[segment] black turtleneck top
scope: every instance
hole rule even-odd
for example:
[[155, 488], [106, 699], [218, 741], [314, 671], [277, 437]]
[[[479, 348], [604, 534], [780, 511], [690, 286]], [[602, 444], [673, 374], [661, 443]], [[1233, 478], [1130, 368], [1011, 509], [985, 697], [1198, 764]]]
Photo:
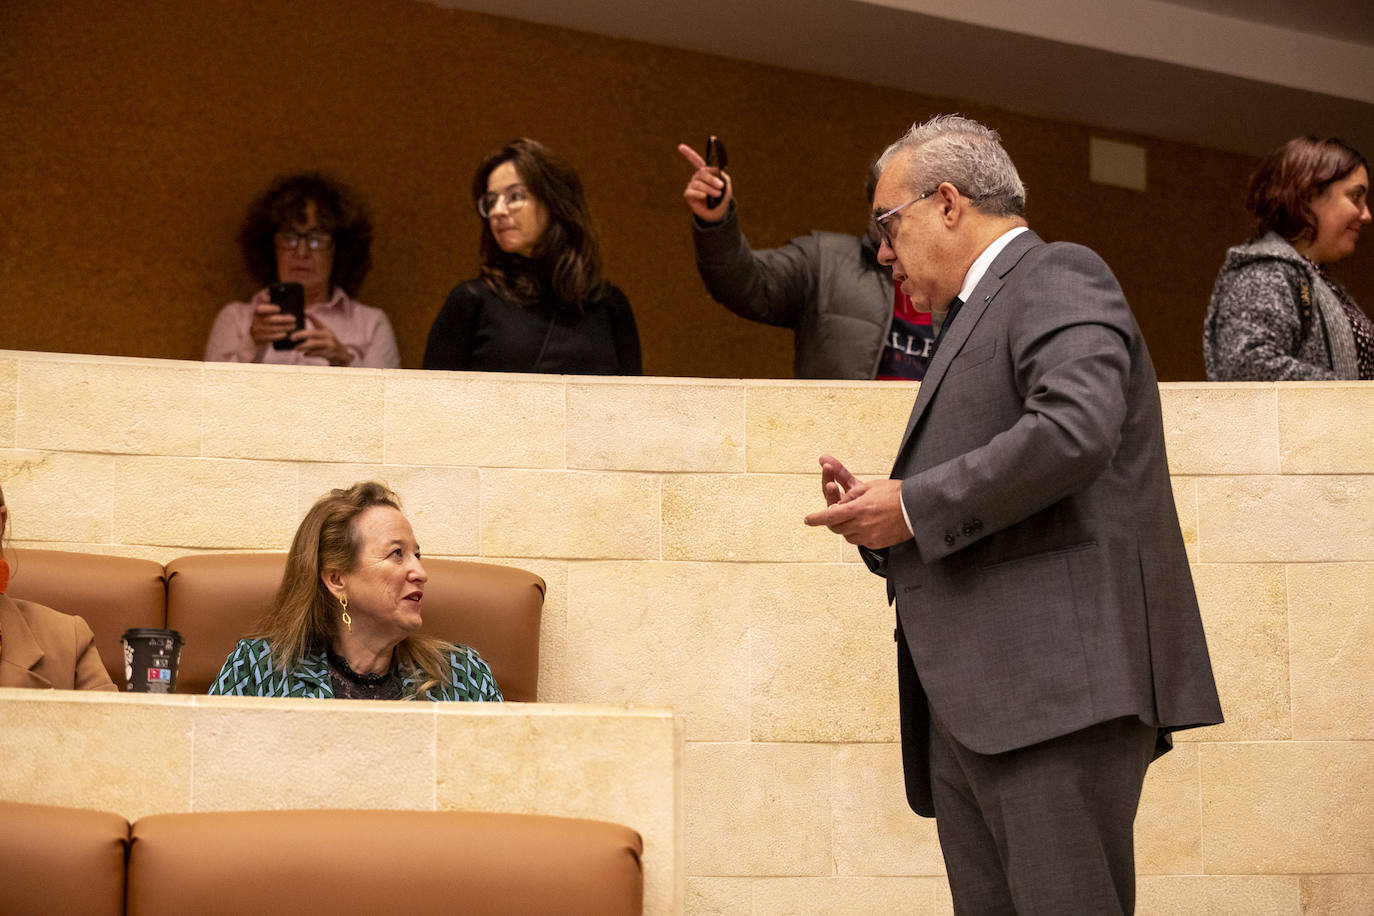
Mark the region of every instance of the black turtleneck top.
[[462, 283], [451, 291], [429, 334], [423, 364], [424, 369], [469, 370], [566, 374], [642, 375], [641, 349], [632, 310], [623, 292], [608, 283], [599, 297], [588, 303], [580, 313], [557, 302], [549, 294], [534, 304], [521, 304], [501, 298], [480, 278]]

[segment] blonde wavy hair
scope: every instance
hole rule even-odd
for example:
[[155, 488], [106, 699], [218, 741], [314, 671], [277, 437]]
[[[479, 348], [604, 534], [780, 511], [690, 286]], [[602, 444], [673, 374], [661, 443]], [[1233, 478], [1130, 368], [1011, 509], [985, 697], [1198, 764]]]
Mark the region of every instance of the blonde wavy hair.
[[[342, 608], [323, 582], [322, 573], [329, 571], [351, 572], [356, 569], [361, 548], [354, 522], [366, 510], [375, 506], [387, 506], [401, 511], [400, 498], [381, 483], [366, 480], [345, 489], [333, 489], [311, 507], [295, 533], [279, 589], [256, 634], [269, 642], [274, 667], [285, 672], [296, 666], [306, 654], [326, 650], [336, 635]], [[444, 681], [450, 668], [447, 656], [452, 644], [424, 634], [410, 634], [395, 647], [395, 660], [402, 675], [421, 675], [416, 697]]]

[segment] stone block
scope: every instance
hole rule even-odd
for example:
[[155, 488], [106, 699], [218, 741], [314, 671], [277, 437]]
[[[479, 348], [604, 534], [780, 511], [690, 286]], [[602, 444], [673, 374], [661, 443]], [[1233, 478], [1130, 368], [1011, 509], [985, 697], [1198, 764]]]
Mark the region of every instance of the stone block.
[[663, 559], [675, 560], [771, 561], [788, 562], [836, 562], [848, 544], [827, 529], [806, 527], [803, 517], [825, 506], [819, 485], [819, 475], [734, 475], [702, 474], [663, 477], [662, 510]]
[[1287, 567], [1292, 693], [1293, 737], [1308, 740], [1374, 740], [1374, 614], [1370, 596], [1374, 596], [1374, 563], [1300, 564]]
[[8, 450], [0, 453], [0, 478], [9, 512], [9, 523], [6, 529], [6, 538], [27, 542], [26, 546], [55, 549], [42, 542], [110, 543], [114, 525], [116, 466], [116, 456], [97, 454]]
[[131, 820], [150, 814], [192, 810], [192, 707], [187, 697], [0, 688], [0, 759], [4, 760], [4, 779], [0, 781], [0, 800], [110, 811]]
[[28, 542], [14, 540], [11, 545], [16, 547], [146, 559], [165, 565], [177, 557], [211, 553], [251, 552], [249, 551], [228, 551], [220, 549], [207, 550], [172, 546], [78, 542], [50, 541]]
[[383, 483], [400, 497], [403, 511], [413, 528], [423, 556], [476, 556], [479, 551], [479, 470], [468, 468], [397, 466], [357, 464], [301, 464], [297, 518], [302, 518], [314, 503], [333, 488], [345, 488], [361, 481], [374, 480]]
[[1196, 481], [1190, 477], [1171, 477], [1171, 485], [1185, 548], [1189, 562], [1194, 564], [1198, 563], [1198, 511]]
[[567, 467], [592, 470], [727, 472], [739, 473], [745, 470], [745, 387], [741, 381], [601, 379], [567, 382]]
[[481, 544], [483, 556], [496, 556], [598, 559], [626, 558], [653, 559], [660, 558], [660, 485], [657, 477], [637, 474], [490, 469], [481, 471]]
[[749, 697], [749, 627], [755, 600], [762, 591], [754, 569], [733, 564], [604, 562], [574, 564], [569, 567], [564, 688], [562, 699], [569, 702], [671, 706], [684, 720], [687, 740], [744, 740], [748, 735]]
[[898, 737], [895, 618], [886, 601], [883, 582], [860, 564], [780, 564], [739, 566], [742, 581], [739, 594], [749, 610], [750, 739], [757, 741], [895, 741]]
[[0, 357], [0, 449], [14, 448], [16, 444], [16, 423], [18, 388], [18, 360]]
[[937, 892], [944, 879], [913, 877], [902, 878], [820, 877], [814, 878], [762, 878], [753, 885], [753, 916], [794, 916], [798, 914], [824, 914], [828, 916], [936, 916], [943, 911], [938, 908]]
[[832, 807], [833, 827], [833, 855], [836, 873], [841, 876], [940, 876], [945, 872], [934, 820], [915, 815], [906, 800], [900, 745], [895, 743], [842, 745], [836, 748]]
[[380, 370], [262, 365], [208, 364], [204, 371], [204, 457], [313, 461], [327, 456], [329, 460], [345, 462], [380, 462], [383, 454], [383, 376]]
[[612, 821], [636, 829], [644, 840], [645, 914], [668, 914], [677, 911], [678, 838], [677, 769], [681, 760], [681, 736], [669, 710], [631, 710], [585, 707], [522, 706], [523, 715], [493, 704], [439, 704], [435, 796], [438, 809], [536, 813]]
[[1374, 874], [1353, 874], [1349, 875], [1325, 875], [1303, 876], [1299, 880], [1303, 916], [1368, 916], [1374, 896]]
[[939, 916], [955, 916], [952, 896], [952, 892], [947, 882], [937, 885], [935, 893], [935, 913]]
[[709, 878], [687, 877], [685, 884], [684, 916], [753, 916], [752, 887], [757, 879], [749, 878]]
[[108, 453], [193, 456], [201, 454], [201, 365], [166, 361], [118, 361], [101, 363], [88, 360], [45, 359], [24, 363], [16, 421], [16, 443], [27, 448]]
[[790, 381], [749, 381], [747, 392], [747, 469], [752, 473], [814, 474], [813, 490], [819, 494], [819, 455], [830, 454], [844, 463], [858, 477], [885, 476], [889, 474], [919, 387], [913, 382]]
[[298, 473], [295, 466], [279, 462], [137, 457], [116, 458], [114, 490], [114, 538], [117, 542], [284, 551], [297, 528]]
[[626, 709], [590, 706], [568, 707], [538, 705], [444, 704], [437, 725], [436, 803], [439, 809], [462, 809], [599, 818], [620, 822], [656, 836], [660, 842], [672, 835], [674, 804], [674, 768], [679, 757], [673, 715], [664, 709]]
[[1192, 568], [1214, 673], [1226, 721], [1221, 725], [1178, 733], [1178, 739], [1191, 741], [1272, 740], [1293, 737], [1289, 675], [1289, 626], [1285, 569], [1280, 564], [1202, 564]]
[[831, 747], [808, 744], [732, 744], [688, 743], [684, 771], [685, 871], [694, 877], [769, 876], [831, 876]]
[[1374, 382], [1344, 382], [1314, 386], [1310, 384], [1281, 384], [1277, 386], [1278, 422], [1280, 437], [1280, 467], [1284, 474], [1374, 474], [1374, 450], [1370, 446], [1370, 430], [1374, 428]]
[[1272, 742], [1200, 745], [1202, 789], [1204, 868], [1208, 874], [1304, 874], [1369, 873], [1374, 865], [1374, 758], [1365, 742]]
[[96, 553], [106, 555], [147, 559], [166, 565], [178, 557], [212, 553], [243, 552], [245, 551], [229, 551], [218, 549], [204, 550], [173, 546], [112, 544], [108, 545], [72, 545], [68, 546], [44, 544], [43, 549], [69, 550], [77, 552]]
[[1152, 763], [1148, 769], [1135, 822], [1136, 874], [1196, 874], [1202, 871], [1202, 835], [1200, 790], [1200, 774], [1197, 745], [1178, 743], [1174, 749]]
[[1162, 383], [1160, 390], [1166, 446], [1171, 474], [1214, 475], [1275, 474], [1279, 469], [1279, 439], [1274, 385], [1266, 383], [1215, 385], [1200, 385], [1193, 383]]
[[387, 372], [385, 376], [385, 463], [395, 465], [410, 464], [502, 468], [565, 468], [565, 392], [563, 380], [545, 376], [448, 372]]
[[383, 701], [329, 702], [265, 697], [198, 697], [194, 733], [195, 761], [192, 790], [195, 810], [374, 809], [433, 810], [435, 778], [435, 704], [388, 703]]
[[1246, 916], [1301, 916], [1297, 877], [1283, 875], [1270, 876], [1198, 875], [1155, 876], [1142, 875], [1137, 880], [1137, 916]]
[[1370, 524], [1369, 511], [1374, 502], [1374, 476], [1313, 476], [1204, 477], [1197, 480], [1199, 508], [1199, 559], [1205, 563], [1374, 561], [1374, 525]]

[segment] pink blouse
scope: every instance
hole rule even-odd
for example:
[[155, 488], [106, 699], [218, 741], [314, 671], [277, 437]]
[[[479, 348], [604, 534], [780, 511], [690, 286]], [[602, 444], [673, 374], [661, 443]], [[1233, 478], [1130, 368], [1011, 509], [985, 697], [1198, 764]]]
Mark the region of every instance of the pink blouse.
[[[400, 357], [393, 330], [383, 310], [352, 301], [341, 288], [335, 288], [330, 301], [311, 304], [305, 308], [308, 317], [329, 328], [353, 357], [352, 366], [375, 368], [400, 368]], [[276, 350], [269, 344], [258, 346], [252, 339], [250, 331], [256, 305], [269, 303], [268, 290], [257, 291], [250, 302], [232, 302], [222, 308], [213, 325], [206, 343], [205, 361], [269, 363], [292, 365], [329, 365], [323, 357], [303, 355], [298, 349]]]

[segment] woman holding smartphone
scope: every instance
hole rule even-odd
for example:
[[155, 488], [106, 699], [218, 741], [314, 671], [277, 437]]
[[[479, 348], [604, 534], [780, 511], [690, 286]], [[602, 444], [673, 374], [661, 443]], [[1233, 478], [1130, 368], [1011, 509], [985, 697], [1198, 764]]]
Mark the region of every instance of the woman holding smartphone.
[[479, 250], [482, 263], [479, 276], [454, 287], [429, 332], [423, 368], [569, 374], [637, 375], [642, 373], [640, 344], [632, 310], [623, 292], [603, 279], [599, 245], [579, 177], [570, 164], [533, 139], [520, 138], [489, 154], [478, 167], [472, 182], [473, 200], [483, 225]]
[[219, 312], [206, 343], [205, 360], [215, 361], [400, 368], [400, 358], [392, 326], [383, 311], [353, 300], [370, 268], [371, 225], [365, 205], [348, 187], [320, 173], [303, 173], [278, 178], [251, 206], [238, 238], [250, 273], [263, 287], [247, 302], [231, 302]]

